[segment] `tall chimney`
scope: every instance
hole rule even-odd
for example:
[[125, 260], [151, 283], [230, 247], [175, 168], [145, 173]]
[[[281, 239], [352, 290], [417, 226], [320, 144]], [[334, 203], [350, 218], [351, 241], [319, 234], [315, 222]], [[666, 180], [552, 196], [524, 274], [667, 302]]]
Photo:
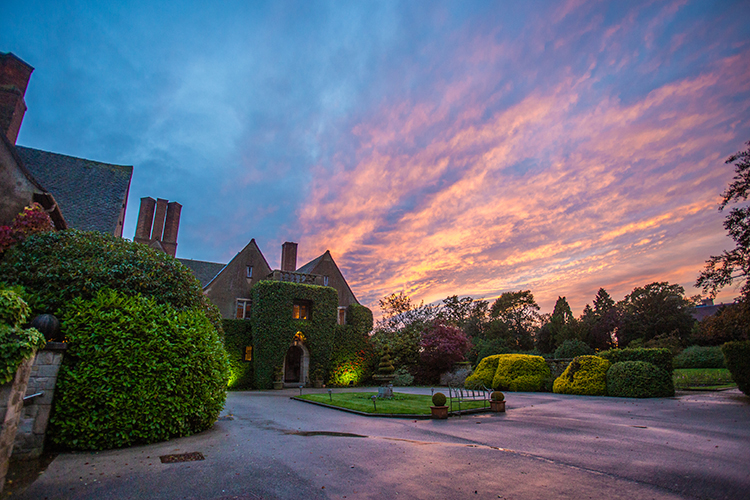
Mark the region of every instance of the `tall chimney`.
[[170, 202], [167, 207], [166, 219], [163, 234], [162, 245], [166, 252], [173, 257], [176, 255], [177, 237], [179, 226], [182, 205], [176, 202]]
[[29, 80], [34, 68], [29, 65], [11, 53], [0, 53], [0, 133], [4, 133], [11, 143], [15, 144], [26, 109], [27, 109], [24, 98]]
[[141, 201], [134, 241], [138, 243], [148, 244], [150, 242], [150, 238], [156, 201], [150, 197], [142, 197]]
[[281, 271], [289, 271], [294, 272], [296, 269], [297, 247], [297, 243], [291, 242], [285, 242], [282, 246]]
[[162, 239], [168, 202], [168, 200], [164, 199], [158, 198], [156, 202], [156, 208], [154, 218], [153, 226], [151, 234], [151, 239], [161, 241]]

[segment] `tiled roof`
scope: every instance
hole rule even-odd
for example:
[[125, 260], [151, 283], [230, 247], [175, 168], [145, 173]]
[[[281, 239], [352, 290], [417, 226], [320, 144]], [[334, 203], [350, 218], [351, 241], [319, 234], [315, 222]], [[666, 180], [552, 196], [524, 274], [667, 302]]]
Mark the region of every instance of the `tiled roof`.
[[184, 265], [190, 269], [200, 282], [202, 287], [204, 287], [226, 266], [224, 264], [180, 258], [179, 261]]
[[311, 274], [314, 269], [323, 258], [326, 255], [324, 254], [311, 261], [299, 268], [296, 272], [306, 274]]
[[94, 230], [111, 234], [115, 233], [123, 204], [127, 198], [133, 167], [108, 164], [24, 147], [16, 146], [17, 151], [25, 166], [38, 182], [55, 197], [69, 227], [81, 230]]

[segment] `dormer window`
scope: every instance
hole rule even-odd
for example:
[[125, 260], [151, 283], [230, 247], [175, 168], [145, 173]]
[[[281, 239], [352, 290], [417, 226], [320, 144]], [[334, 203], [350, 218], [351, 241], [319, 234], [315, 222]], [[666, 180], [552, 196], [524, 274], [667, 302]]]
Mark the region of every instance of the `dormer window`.
[[247, 267], [246, 265], [246, 278], [251, 279], [253, 275], [253, 266], [248, 265]]
[[293, 318], [299, 320], [309, 320], [311, 317], [311, 313], [312, 305], [311, 301], [299, 300], [295, 300], [293, 304]]

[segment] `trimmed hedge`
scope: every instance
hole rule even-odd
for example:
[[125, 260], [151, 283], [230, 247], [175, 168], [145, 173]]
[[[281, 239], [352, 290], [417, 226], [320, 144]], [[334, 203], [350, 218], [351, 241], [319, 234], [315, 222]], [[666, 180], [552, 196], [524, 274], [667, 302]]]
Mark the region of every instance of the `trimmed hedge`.
[[726, 365], [738, 387], [745, 395], [750, 395], [750, 341], [744, 341], [740, 342], [729, 342], [724, 344], [721, 348], [725, 359]]
[[505, 390], [527, 392], [542, 391], [546, 379], [550, 377], [550, 370], [543, 357], [539, 356], [520, 354], [502, 354], [498, 356], [497, 369], [492, 381], [492, 388], [496, 390]]
[[678, 355], [674, 357], [673, 362], [675, 368], [726, 368], [724, 357], [720, 346], [690, 346], [684, 350]]
[[674, 387], [671, 375], [665, 370], [651, 363], [642, 361], [625, 361], [612, 364], [607, 374], [607, 392], [609, 396], [618, 397], [642, 398], [663, 397], [669, 397], [674, 396]]
[[567, 394], [586, 395], [603, 396], [607, 394], [607, 372], [611, 364], [608, 360], [595, 356], [577, 356], [568, 366], [561, 376], [556, 379], [553, 386], [553, 393]]
[[670, 350], [665, 348], [627, 348], [625, 349], [616, 349], [600, 352], [598, 356], [608, 360], [613, 364], [628, 361], [642, 361], [654, 364], [664, 370], [671, 375], [673, 372], [672, 354]]
[[75, 299], [66, 309], [62, 322], [69, 346], [57, 382], [53, 413], [48, 434], [56, 445], [76, 450], [97, 450], [156, 442], [200, 432], [212, 426], [224, 405], [229, 368], [226, 354], [216, 330], [201, 309], [195, 309], [178, 312], [171, 306], [141, 296], [129, 297], [114, 291], [101, 291], [91, 300]]
[[242, 319], [222, 319], [224, 346], [228, 355], [230, 369], [230, 373], [228, 385], [229, 389], [252, 389], [254, 378], [253, 361], [245, 361], [246, 346], [253, 347], [253, 339], [251, 325], [250, 321]]
[[594, 350], [587, 344], [579, 340], [569, 340], [564, 341], [554, 352], [554, 359], [563, 359], [574, 358], [580, 356], [594, 355]]
[[347, 308], [346, 324], [351, 326], [356, 331], [363, 335], [367, 335], [373, 330], [373, 312], [368, 308], [358, 304], [351, 304]]
[[501, 355], [492, 355], [482, 359], [473, 373], [465, 379], [465, 386], [468, 388], [478, 388], [481, 384], [488, 388], [492, 387], [492, 382], [497, 370], [499, 359]]
[[[253, 351], [255, 387], [259, 389], [270, 389], [273, 385], [274, 369], [283, 365], [284, 358], [296, 335], [300, 333], [310, 354], [310, 374], [320, 367], [324, 372], [324, 380], [327, 378], [334, 346], [335, 329], [337, 321], [338, 296], [335, 288], [276, 281], [260, 281], [254, 285], [251, 291], [253, 302], [251, 317], [254, 345]], [[305, 300], [313, 302], [309, 320], [298, 320], [293, 318], [293, 306], [295, 300]]]

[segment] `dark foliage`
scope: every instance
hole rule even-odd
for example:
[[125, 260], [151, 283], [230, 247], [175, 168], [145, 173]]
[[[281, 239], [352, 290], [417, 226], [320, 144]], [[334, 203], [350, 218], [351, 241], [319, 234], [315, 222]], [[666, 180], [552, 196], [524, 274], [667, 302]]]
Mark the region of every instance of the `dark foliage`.
[[666, 371], [651, 363], [642, 361], [625, 361], [613, 363], [606, 374], [607, 386], [607, 392], [609, 396], [618, 397], [642, 398], [663, 397], [669, 397], [674, 396], [674, 388], [671, 375]]
[[719, 346], [690, 346], [684, 350], [678, 355], [674, 357], [673, 363], [675, 368], [726, 368], [723, 354]]
[[722, 349], [725, 359], [726, 365], [738, 387], [744, 393], [750, 396], [750, 341], [742, 342], [729, 342], [723, 345]]
[[613, 364], [628, 361], [641, 361], [651, 363], [661, 368], [671, 375], [673, 371], [672, 355], [670, 350], [665, 348], [630, 348], [628, 349], [615, 349], [599, 353], [598, 356], [607, 359]]
[[246, 347], [254, 347], [251, 322], [243, 319], [239, 320], [235, 319], [222, 319], [224, 345], [228, 355], [230, 370], [229, 382], [228, 387], [231, 389], [249, 389], [253, 388], [254, 379], [253, 360], [246, 360]]
[[566, 340], [555, 350], [554, 357], [557, 359], [573, 358], [580, 356], [593, 355], [594, 353], [593, 349], [583, 342], [579, 340]]

